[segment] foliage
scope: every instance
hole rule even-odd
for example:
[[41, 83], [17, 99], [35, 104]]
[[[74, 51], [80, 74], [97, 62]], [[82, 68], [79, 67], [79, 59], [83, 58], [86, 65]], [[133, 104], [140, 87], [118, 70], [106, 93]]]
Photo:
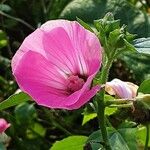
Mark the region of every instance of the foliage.
[[81, 150], [82, 150], [84, 146], [87, 139], [87, 137], [85, 136], [71, 136], [66, 138], [61, 141], [59, 141], [55, 143], [54, 144], [51, 149], [52, 150], [58, 150], [63, 149], [68, 150], [72, 149], [73, 150], [78, 150], [76, 149]]
[[146, 54], [150, 54], [150, 49], [149, 51], [150, 47], [150, 38], [142, 38], [138, 39], [134, 41], [134, 45], [138, 52], [145, 53]]
[[148, 80], [144, 80], [141, 84], [138, 90], [138, 92], [144, 93], [147, 94], [145, 93], [149, 94], [150, 94], [150, 79], [146, 79]]
[[[118, 75], [120, 79], [133, 81], [139, 85], [138, 93], [150, 94], [149, 88], [150, 84], [149, 80], [150, 76], [149, 56], [150, 48], [150, 20], [149, 9], [150, 5], [148, 1], [141, 3], [143, 1], [133, 0], [77, 0], [42, 0], [38, 1], [34, 0], [12, 0], [10, 1], [4, 0], [0, 2], [0, 87], [0, 118], [4, 117], [11, 123], [11, 127], [6, 132], [11, 139], [8, 143], [8, 150], [48, 150], [46, 149], [58, 150], [70, 148], [79, 149], [85, 148], [94, 150], [105, 147], [102, 139], [102, 135], [100, 131], [95, 131], [99, 128], [96, 118], [97, 116], [94, 104], [95, 99], [92, 99], [86, 107], [72, 111], [47, 109], [39, 106], [33, 103], [31, 97], [24, 93], [14, 94], [18, 88], [11, 73], [11, 67], [10, 65], [11, 59], [25, 37], [47, 20], [54, 19], [60, 19], [64, 18], [70, 20], [76, 20], [87, 29], [92, 32], [97, 34], [101, 41], [105, 42], [105, 47], [109, 46], [108, 50], [112, 50], [116, 44], [120, 49], [120, 42], [123, 46], [125, 45], [126, 52], [116, 57], [116, 61], [111, 69], [109, 80]], [[105, 111], [107, 123], [107, 129], [110, 145], [115, 149], [135, 150], [139, 148], [143, 149], [145, 144], [146, 134], [146, 129], [145, 124], [149, 123], [150, 114], [149, 107], [149, 97], [141, 96], [138, 97], [138, 103], [134, 103], [135, 112], [127, 108], [114, 108], [106, 107]], [[103, 26], [104, 20], [100, 19], [108, 12], [112, 12], [115, 18], [109, 18], [110, 20]], [[105, 96], [105, 101], [108, 99], [114, 100], [115, 97], [109, 97]], [[0, 143], [0, 149], [5, 149], [5, 144]], [[106, 43], [105, 39], [109, 39], [109, 43]], [[139, 53], [133, 53], [136, 49]], [[99, 82], [97, 79], [93, 82]], [[137, 39], [133, 41], [134, 38], [138, 38]], [[124, 26], [125, 23], [128, 27]], [[150, 147], [150, 142], [148, 144]]]
[[21, 93], [15, 94], [11, 96], [7, 99], [1, 102], [0, 105], [0, 110], [2, 110], [16, 105], [29, 100], [30, 98], [28, 95], [22, 92]]
[[114, 14], [115, 18], [120, 19], [122, 24], [126, 24], [128, 26], [129, 32], [136, 34], [138, 34], [138, 36], [142, 36], [146, 37], [150, 36], [149, 23], [150, 16], [147, 14], [143, 11], [143, 12], [138, 9], [129, 2], [125, 0], [110, 0], [106, 1], [100, 0], [74, 0], [67, 5], [60, 15], [61, 18], [67, 18], [65, 19], [75, 20], [76, 18], [76, 16], [85, 21], [85, 22], [92, 23], [94, 19], [95, 20], [101, 18], [108, 12], [112, 12]]
[[[116, 150], [121, 149], [129, 150], [130, 149], [136, 150], [137, 149], [136, 144], [137, 146], [135, 138], [136, 134], [136, 129], [132, 128], [124, 128], [116, 130], [112, 128], [107, 128], [110, 142], [112, 149]], [[103, 147], [103, 143], [99, 143], [99, 139], [103, 140], [102, 139], [102, 135], [101, 137], [100, 131], [96, 131], [90, 135], [87, 141], [88, 143], [89, 141], [93, 150], [96, 150], [96, 146], [97, 148], [99, 147]]]

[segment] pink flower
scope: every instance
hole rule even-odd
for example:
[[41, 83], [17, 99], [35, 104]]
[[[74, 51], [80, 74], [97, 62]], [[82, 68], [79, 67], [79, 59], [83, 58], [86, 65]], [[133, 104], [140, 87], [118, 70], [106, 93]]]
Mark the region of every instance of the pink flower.
[[4, 132], [9, 126], [10, 128], [10, 124], [6, 122], [8, 121], [4, 120], [6, 119], [0, 118], [0, 134]]
[[52, 108], [76, 109], [80, 107], [90, 100], [96, 93], [100, 88], [98, 85], [91, 88], [91, 84], [93, 79], [98, 71], [101, 65], [101, 46], [97, 37], [92, 33], [85, 29], [79, 24], [75, 21], [57, 20], [53, 20], [47, 22], [37, 29], [26, 38], [15, 55], [12, 60], [12, 70], [15, 77], [22, 91], [24, 91], [30, 95], [39, 105], [41, 105]]
[[119, 97], [120, 98], [128, 98], [126, 99], [134, 98], [136, 97], [138, 86], [130, 82], [124, 82], [118, 79], [114, 79], [110, 82], [107, 82], [105, 88], [106, 92], [107, 92], [111, 95], [115, 95]]

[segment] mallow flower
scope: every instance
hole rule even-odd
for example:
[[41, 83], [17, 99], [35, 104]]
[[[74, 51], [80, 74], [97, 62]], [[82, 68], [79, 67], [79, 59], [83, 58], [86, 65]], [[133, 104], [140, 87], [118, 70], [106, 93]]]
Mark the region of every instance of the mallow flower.
[[9, 126], [10, 128], [10, 123], [8, 123], [5, 119], [1, 118], [0, 119], [0, 133], [1, 135], [4, 131], [5, 133], [5, 131]]
[[91, 87], [93, 79], [100, 68], [102, 59], [102, 49], [98, 39], [95, 34], [94, 34], [82, 27], [79, 23], [75, 21], [59, 20], [52, 20], [47, 22], [37, 29], [27, 37], [25, 39], [19, 49], [14, 56], [12, 60], [12, 71], [15, 78], [21, 90], [27, 93], [40, 105], [45, 106], [51, 108], [59, 108], [71, 110], [73, 109], [77, 109], [86, 103], [100, 90], [100, 86], [97, 85], [93, 87]]
[[127, 99], [131, 99], [136, 97], [137, 93], [138, 86], [130, 82], [126, 82], [122, 81], [119, 79], [114, 79], [111, 81], [106, 83], [105, 88], [106, 92], [107, 92], [111, 95], [116, 95], [117, 97]]

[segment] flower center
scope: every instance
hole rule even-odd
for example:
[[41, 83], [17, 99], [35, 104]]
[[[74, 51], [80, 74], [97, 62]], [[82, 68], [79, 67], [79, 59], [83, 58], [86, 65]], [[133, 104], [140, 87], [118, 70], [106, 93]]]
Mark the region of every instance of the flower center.
[[67, 83], [68, 81], [67, 86], [67, 92], [72, 93], [81, 89], [85, 82], [86, 81], [82, 78], [81, 78], [77, 75], [73, 75], [69, 76], [68, 80]]

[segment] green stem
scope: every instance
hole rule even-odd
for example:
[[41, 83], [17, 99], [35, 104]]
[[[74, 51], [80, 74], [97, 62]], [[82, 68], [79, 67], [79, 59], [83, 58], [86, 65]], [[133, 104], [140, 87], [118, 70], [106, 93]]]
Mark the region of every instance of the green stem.
[[146, 127], [146, 138], [144, 150], [148, 150], [149, 137], [149, 131], [150, 133], [149, 128], [149, 124], [147, 124]]
[[109, 100], [104, 104], [107, 106], [114, 104], [118, 105], [119, 104], [127, 104], [135, 101], [135, 99], [112, 99], [114, 100]]
[[127, 103], [129, 104], [125, 104], [115, 105], [109, 105], [110, 108], [115, 108], [113, 107], [118, 108], [126, 108], [133, 107], [133, 103]]
[[[106, 127], [105, 112], [105, 105], [104, 98], [105, 92], [104, 88], [102, 89], [101, 90], [99, 94], [99, 99], [97, 101], [98, 106], [97, 113], [98, 120], [101, 131], [102, 136], [103, 138], [103, 142], [105, 143], [104, 147], [105, 145], [106, 150], [111, 150], [111, 149], [108, 138]], [[112, 62], [113, 61], [112, 59], [110, 63], [110, 61], [106, 63], [107, 64], [103, 66], [100, 80], [101, 82], [101, 84], [105, 84], [107, 82], [110, 66], [111, 68]]]

